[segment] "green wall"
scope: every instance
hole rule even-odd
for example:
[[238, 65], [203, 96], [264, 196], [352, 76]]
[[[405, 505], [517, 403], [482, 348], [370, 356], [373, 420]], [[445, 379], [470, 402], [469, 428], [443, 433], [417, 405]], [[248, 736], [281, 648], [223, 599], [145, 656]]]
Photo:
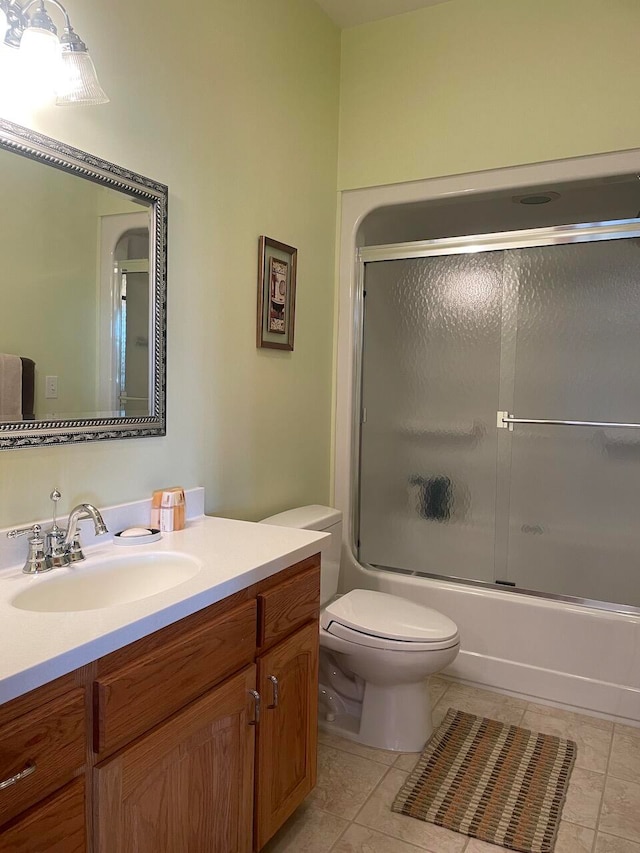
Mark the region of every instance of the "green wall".
[[[640, 1], [628, 0], [459, 0], [344, 31], [342, 36], [312, 0], [212, 0], [193, 9], [187, 29], [170, 0], [95, 0], [91, 4], [68, 0], [74, 26], [88, 43], [112, 102], [105, 107], [31, 110], [28, 104], [0, 99], [0, 114], [164, 182], [170, 186], [168, 437], [0, 453], [0, 525], [25, 522], [48, 513], [48, 491], [61, 487], [65, 508], [83, 497], [101, 505], [144, 497], [162, 485], [206, 486], [208, 511], [252, 519], [295, 504], [330, 501], [330, 446], [336, 185], [348, 189], [640, 146], [640, 113], [636, 107], [640, 64]], [[255, 349], [257, 242], [262, 233], [299, 248], [295, 353]]]
[[440, 5], [343, 31], [339, 184], [341, 189], [385, 184], [631, 148], [640, 146], [640, 115], [637, 91], [640, 74], [640, 2], [633, 0], [454, 0]]
[[[0, 114], [170, 185], [168, 344], [168, 437], [106, 442], [90, 445], [0, 452], [0, 526], [33, 520], [49, 513], [48, 493], [56, 485], [62, 490], [64, 510], [82, 498], [101, 505], [142, 498], [163, 485], [206, 486], [208, 511], [252, 519], [300, 503], [329, 501], [332, 352], [340, 33], [311, 0], [211, 0], [192, 11], [186, 24], [175, 3], [164, 0], [94, 0], [90, 3], [68, 0], [74, 27], [88, 44], [112, 103], [103, 107], [29, 109], [28, 104], [0, 102]], [[257, 350], [255, 346], [258, 235], [265, 234], [299, 248], [295, 353]]]

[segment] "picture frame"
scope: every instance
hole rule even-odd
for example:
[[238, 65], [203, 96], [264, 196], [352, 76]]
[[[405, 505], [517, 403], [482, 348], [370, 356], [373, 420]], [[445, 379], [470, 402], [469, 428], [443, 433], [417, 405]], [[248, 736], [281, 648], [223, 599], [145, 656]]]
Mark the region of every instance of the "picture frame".
[[297, 273], [297, 249], [267, 236], [260, 236], [259, 241], [257, 333], [257, 347], [294, 351], [296, 277]]

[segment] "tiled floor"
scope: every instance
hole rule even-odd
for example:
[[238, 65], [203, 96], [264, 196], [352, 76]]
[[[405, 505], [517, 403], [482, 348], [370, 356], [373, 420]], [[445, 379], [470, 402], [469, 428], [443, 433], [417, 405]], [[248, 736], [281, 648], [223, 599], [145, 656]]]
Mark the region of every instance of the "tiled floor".
[[[621, 726], [607, 721], [534, 704], [492, 692], [475, 689], [435, 677], [431, 685], [435, 726], [441, 721], [449, 706], [514, 724], [575, 740], [578, 745], [577, 761], [573, 771], [555, 853], [640, 853], [640, 729]], [[265, 853], [418, 853], [504, 853], [503, 849], [390, 811], [391, 803], [418, 756], [392, 753], [361, 746], [320, 732], [318, 785], [304, 803], [265, 849]]]

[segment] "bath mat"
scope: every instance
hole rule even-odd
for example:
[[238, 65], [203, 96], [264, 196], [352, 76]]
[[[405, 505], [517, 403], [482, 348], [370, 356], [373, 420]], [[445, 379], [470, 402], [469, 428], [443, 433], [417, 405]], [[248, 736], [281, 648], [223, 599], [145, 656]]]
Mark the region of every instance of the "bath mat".
[[574, 742], [481, 717], [450, 708], [445, 718], [428, 743], [417, 764], [395, 799], [391, 810], [500, 846], [525, 853], [549, 853], [553, 850], [577, 748]]

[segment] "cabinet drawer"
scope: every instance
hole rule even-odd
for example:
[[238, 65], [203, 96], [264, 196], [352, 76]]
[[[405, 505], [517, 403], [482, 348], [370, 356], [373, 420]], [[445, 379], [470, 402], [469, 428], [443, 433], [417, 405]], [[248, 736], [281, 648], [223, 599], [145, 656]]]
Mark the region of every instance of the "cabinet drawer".
[[268, 646], [285, 637], [305, 622], [318, 617], [320, 604], [320, 567], [316, 566], [303, 572], [258, 595], [259, 620], [258, 643], [260, 647]]
[[0, 853], [34, 853], [34, 851], [50, 853], [86, 853], [84, 781], [79, 778], [48, 799], [31, 810], [0, 832]]
[[103, 756], [116, 750], [165, 719], [227, 676], [253, 661], [256, 641], [256, 601], [250, 601], [198, 628], [190, 631], [114, 672], [96, 680], [94, 687], [95, 722], [94, 749]]
[[75, 772], [83, 766], [85, 757], [85, 705], [83, 688], [76, 688], [68, 694], [22, 716], [3, 726], [0, 732], [0, 783], [34, 766], [34, 771], [0, 791], [0, 825], [72, 779]]

